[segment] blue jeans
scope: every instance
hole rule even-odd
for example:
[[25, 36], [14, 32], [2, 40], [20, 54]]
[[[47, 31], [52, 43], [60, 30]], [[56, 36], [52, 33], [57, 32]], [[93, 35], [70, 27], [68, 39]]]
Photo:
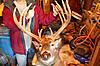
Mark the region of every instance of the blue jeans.
[[26, 66], [27, 60], [27, 55], [16, 54], [17, 64], [18, 62], [17, 66]]

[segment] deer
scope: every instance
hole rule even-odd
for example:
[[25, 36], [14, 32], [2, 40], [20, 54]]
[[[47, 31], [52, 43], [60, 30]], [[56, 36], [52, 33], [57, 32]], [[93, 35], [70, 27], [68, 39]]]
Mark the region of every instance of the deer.
[[[25, 16], [27, 15], [25, 15], [29, 9], [29, 8], [31, 5], [31, 4], [27, 7], [25, 8], [21, 14], [20, 20], [18, 21], [15, 13], [16, 11], [16, 7], [14, 10], [13, 15], [14, 21], [17, 26], [20, 30], [24, 32], [31, 37], [36, 39], [36, 41], [32, 41], [34, 45], [37, 50], [37, 52], [36, 52], [32, 61], [32, 65], [41, 66], [64, 66], [65, 65], [60, 64], [61, 65], [56, 65], [57, 61], [58, 63], [60, 59], [60, 55], [59, 53], [60, 49], [62, 46], [62, 38], [60, 37], [60, 33], [64, 30], [65, 26], [66, 28], [67, 26], [70, 22], [72, 14], [75, 18], [76, 17], [78, 19], [80, 19], [80, 15], [78, 15], [78, 14], [74, 12], [73, 15], [71, 12], [71, 10], [68, 3], [68, 0], [66, 0], [65, 4], [63, 0], [62, 0], [63, 8], [56, 2], [58, 1], [55, 1], [56, 5], [52, 4], [52, 5], [55, 9], [57, 11], [58, 15], [60, 18], [62, 25], [58, 30], [57, 32], [53, 33], [52, 29], [50, 28], [49, 27], [50, 31], [50, 35], [46, 35], [42, 36], [42, 32], [43, 30], [42, 28], [39, 32], [38, 30], [38, 35], [33, 34], [30, 30], [31, 19], [33, 18], [29, 18], [28, 27], [28, 29], [26, 29], [25, 20]], [[70, 54], [71, 52], [72, 56], [69, 55], [70, 59], [68, 60], [72, 60], [76, 63], [74, 64], [79, 64], [79, 63], [75, 58], [74, 60], [73, 52], [72, 54], [71, 50], [68, 50]], [[66, 64], [65, 66], [68, 66]], [[70, 48], [69, 46], [68, 48]], [[70, 65], [70, 62], [69, 63]]]

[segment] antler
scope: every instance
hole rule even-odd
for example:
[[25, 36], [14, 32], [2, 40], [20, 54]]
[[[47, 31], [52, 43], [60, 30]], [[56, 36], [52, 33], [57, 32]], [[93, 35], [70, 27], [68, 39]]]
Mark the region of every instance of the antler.
[[[55, 1], [56, 3], [56, 7], [55, 5], [53, 5], [56, 10], [57, 11], [62, 23], [62, 25], [60, 29], [54, 34], [53, 33], [51, 29], [50, 28], [51, 34], [51, 36], [50, 36], [52, 40], [56, 40], [54, 39], [63, 31], [66, 26], [67, 28], [67, 26], [69, 23], [71, 19], [71, 12], [68, 2], [68, 0], [66, 0], [66, 2], [65, 4], [63, 0], [62, 0], [63, 8], [57, 3], [57, 1]], [[24, 32], [30, 36], [34, 38], [39, 42], [41, 41], [41, 35], [42, 31], [41, 29], [39, 33], [38, 31], [39, 36], [35, 35], [36, 34], [31, 33], [30, 29], [31, 21], [32, 18], [29, 18], [28, 27], [28, 29], [26, 29], [25, 21], [25, 17], [27, 13], [27, 10], [28, 12], [30, 5], [31, 7], [31, 3], [29, 6], [25, 8], [21, 14], [19, 22], [18, 22], [15, 12], [16, 12], [16, 8], [14, 9], [13, 16], [15, 24], [17, 25], [19, 29], [20, 29]], [[76, 15], [75, 14], [75, 16], [76, 16]], [[79, 15], [78, 14], [78, 16], [79, 16]], [[23, 19], [23, 20], [22, 21], [22, 19]]]
[[[17, 26], [17, 27], [30, 36], [35, 38], [36, 40], [40, 42], [40, 40], [39, 36], [35, 35], [36, 34], [31, 33], [30, 29], [31, 21], [32, 18], [29, 18], [29, 21], [27, 25], [25, 25], [25, 17], [27, 13], [27, 12], [32, 4], [29, 5], [29, 6], [24, 9], [20, 16], [20, 20], [18, 21], [15, 13], [16, 11], [16, 7], [14, 10], [13, 15], [14, 21]], [[26, 29], [26, 26], [28, 26], [28, 29]], [[22, 19], [23, 19], [23, 20], [22, 21]]]
[[[52, 38], [54, 40], [64, 29], [68, 25], [71, 19], [71, 11], [68, 3], [68, 0], [66, 0], [66, 3], [64, 4], [64, 1], [62, 0], [62, 4], [63, 4], [63, 10], [60, 5], [57, 3], [57, 1], [55, 1], [56, 2], [56, 6], [55, 5], [53, 5], [56, 11], [57, 11], [62, 23], [62, 25], [60, 28], [56, 33], [52, 35], [53, 36]], [[67, 5], [67, 8], [66, 8]], [[65, 4], [66, 4], [66, 5]]]

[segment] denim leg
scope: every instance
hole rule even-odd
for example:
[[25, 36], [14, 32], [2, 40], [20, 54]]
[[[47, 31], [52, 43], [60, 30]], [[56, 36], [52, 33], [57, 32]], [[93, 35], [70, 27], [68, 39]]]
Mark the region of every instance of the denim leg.
[[18, 65], [16, 66], [26, 66], [26, 61], [27, 63], [26, 58], [27, 60], [26, 56], [27, 55], [16, 54], [16, 57]]

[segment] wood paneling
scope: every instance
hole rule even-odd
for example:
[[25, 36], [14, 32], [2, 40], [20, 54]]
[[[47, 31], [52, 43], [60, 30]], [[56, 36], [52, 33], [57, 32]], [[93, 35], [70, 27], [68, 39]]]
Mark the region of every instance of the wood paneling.
[[90, 61], [89, 65], [87, 66], [100, 66], [100, 32], [98, 36], [95, 40], [96, 40], [96, 44], [97, 44], [94, 52], [91, 60]]

